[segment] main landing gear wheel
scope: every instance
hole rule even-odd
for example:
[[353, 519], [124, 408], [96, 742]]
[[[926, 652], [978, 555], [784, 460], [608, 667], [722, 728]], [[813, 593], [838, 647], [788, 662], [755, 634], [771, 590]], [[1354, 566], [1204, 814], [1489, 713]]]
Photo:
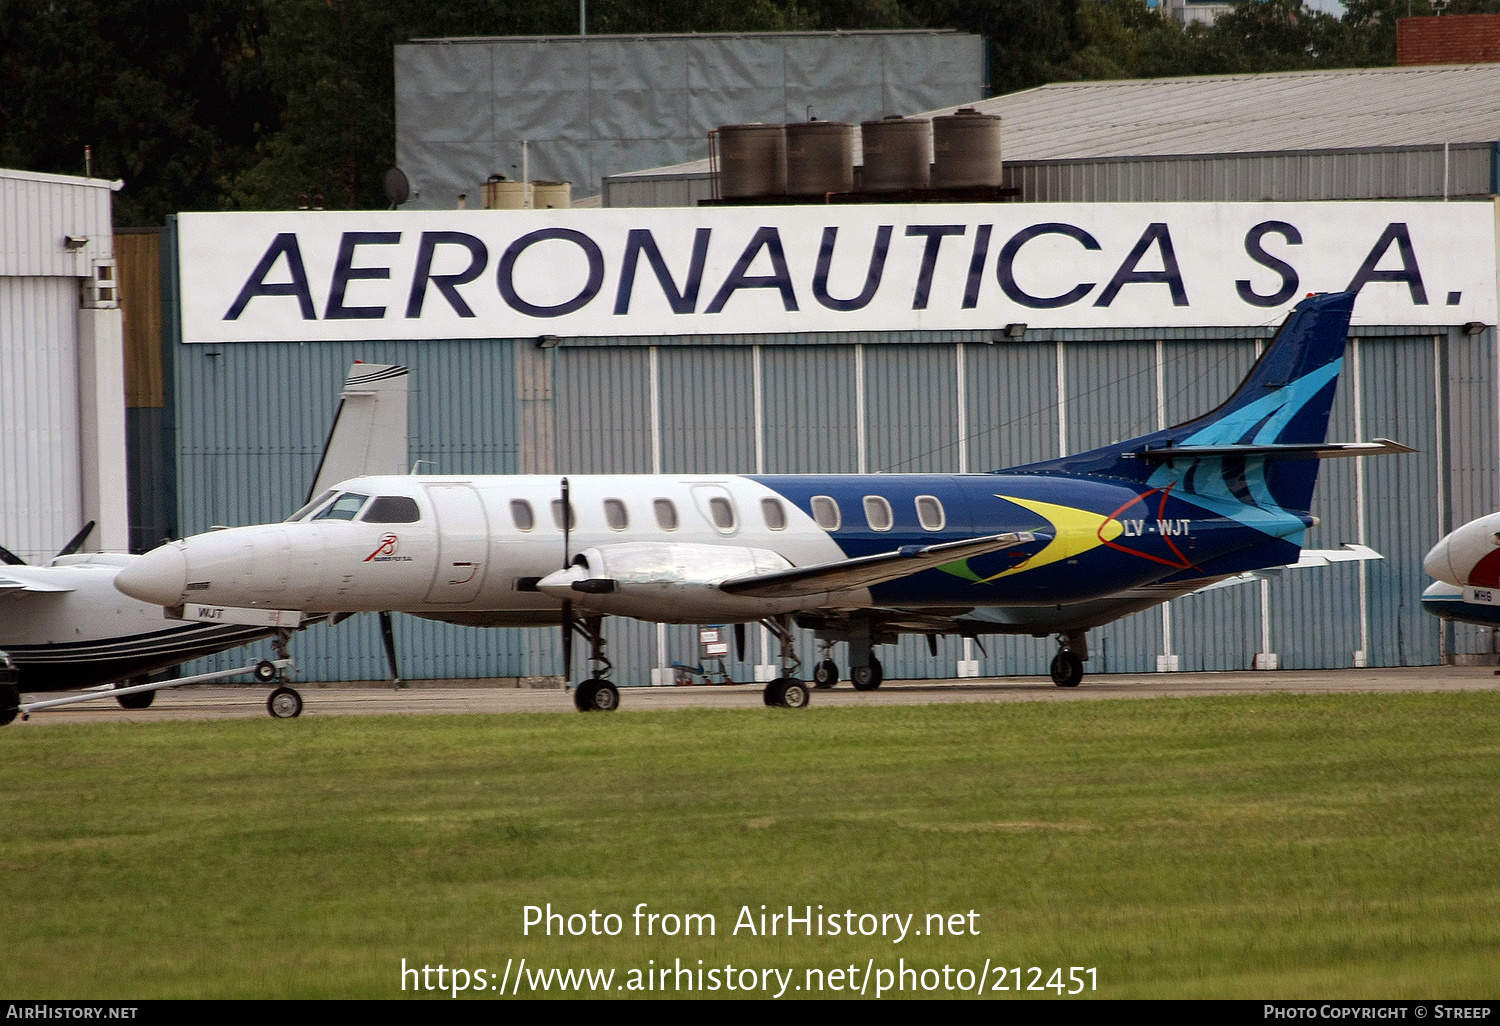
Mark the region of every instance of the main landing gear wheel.
[[261, 660], [254, 668], [252, 672], [254, 679], [261, 683], [269, 683], [277, 679], [280, 672], [273, 662], [266, 660]]
[[606, 680], [595, 678], [583, 682], [575, 689], [574, 696], [575, 707], [582, 712], [598, 711], [609, 712], [618, 709], [620, 699], [618, 689]]
[[[123, 709], [134, 710], [146, 709], [151, 706], [156, 695], [156, 691], [145, 691], [115, 697], [117, 702]], [[114, 686], [117, 689], [124, 687], [140, 685], [148, 682], [147, 678], [142, 677], [120, 682], [116, 682]]]
[[765, 705], [772, 707], [793, 708], [798, 709], [808, 707], [811, 693], [802, 681], [789, 677], [783, 677], [770, 681], [763, 694]]
[[840, 672], [836, 663], [829, 658], [818, 663], [814, 669], [813, 680], [814, 686], [819, 689], [825, 689], [834, 687], [840, 679]]
[[267, 706], [270, 715], [275, 718], [289, 719], [298, 717], [303, 710], [303, 700], [297, 691], [288, 687], [279, 687], [271, 693], [268, 699]]
[[0, 726], [8, 725], [15, 719], [18, 713], [20, 696], [19, 689], [14, 685], [8, 684], [0, 684]]
[[1060, 687], [1077, 687], [1083, 676], [1083, 667], [1081, 659], [1072, 651], [1064, 649], [1059, 651], [1052, 661], [1050, 667], [1050, 672], [1053, 682]]
[[883, 667], [879, 660], [871, 655], [869, 665], [850, 668], [851, 681], [856, 690], [863, 691], [868, 691], [878, 689], [883, 681]]

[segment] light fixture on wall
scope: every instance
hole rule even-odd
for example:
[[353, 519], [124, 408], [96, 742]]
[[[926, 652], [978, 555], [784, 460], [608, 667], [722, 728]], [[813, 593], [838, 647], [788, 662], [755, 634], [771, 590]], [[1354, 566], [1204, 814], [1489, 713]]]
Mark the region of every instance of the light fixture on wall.
[[1003, 333], [1004, 337], [1013, 339], [1023, 337], [1027, 330], [1028, 325], [1025, 323], [1010, 323], [1005, 326]]
[[85, 236], [70, 236], [64, 238], [63, 243], [66, 249], [70, 251], [77, 251], [87, 246], [90, 240]]
[[1471, 336], [1480, 334], [1485, 330], [1486, 326], [1483, 322], [1475, 321], [1464, 323], [1463, 328], [1464, 333]]
[[538, 336], [536, 340], [536, 345], [538, 349], [547, 350], [555, 348], [559, 343], [559, 336], [548, 334]]

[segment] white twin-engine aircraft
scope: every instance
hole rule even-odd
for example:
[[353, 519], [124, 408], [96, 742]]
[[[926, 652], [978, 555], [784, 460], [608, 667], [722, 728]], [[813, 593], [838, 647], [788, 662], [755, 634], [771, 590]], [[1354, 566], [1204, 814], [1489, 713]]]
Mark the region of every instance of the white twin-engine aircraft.
[[[592, 673], [574, 692], [579, 710], [613, 710], [620, 696], [608, 679], [601, 620], [612, 615], [666, 623], [762, 623], [780, 640], [782, 674], [764, 690], [768, 705], [802, 707], [810, 696], [793, 649], [793, 624], [812, 629], [823, 643], [848, 642], [852, 681], [860, 688], [878, 687], [883, 672], [870, 647], [907, 633], [975, 635], [1002, 633], [1060, 636], [1051, 676], [1060, 687], [1080, 683], [1088, 629], [1247, 572], [1310, 561], [1302, 549], [1320, 458], [1410, 450], [1390, 442], [1326, 443], [1326, 432], [1355, 296], [1310, 297], [1298, 306], [1234, 395], [1215, 411], [1176, 427], [1092, 451], [987, 474], [737, 476], [388, 476], [345, 480], [283, 523], [219, 531], [164, 545], [119, 573], [116, 584], [129, 595], [167, 607], [226, 605], [319, 614], [392, 610], [472, 626], [563, 626], [566, 677], [575, 632], [590, 640]], [[837, 680], [839, 669], [825, 658], [812, 675], [821, 684]], [[1339, 550], [1323, 559], [1375, 556]]]
[[[87, 528], [47, 565], [29, 566], [0, 548], [0, 650], [11, 658], [14, 681], [0, 679], [0, 726], [33, 711], [109, 696], [126, 708], [141, 709], [151, 705], [156, 690], [250, 673], [264, 683], [278, 682], [288, 664], [285, 644], [293, 629], [323, 619], [254, 608], [221, 611], [219, 616], [188, 620], [164, 615], [161, 603], [145, 603], [128, 597], [114, 586], [117, 574], [138, 564], [143, 556], [114, 553], [75, 553], [85, 539]], [[407, 451], [408, 376], [406, 367], [355, 363], [348, 374], [312, 490], [321, 492], [329, 483], [356, 474], [404, 470]], [[262, 640], [272, 639], [277, 658], [223, 671], [151, 683], [149, 675], [187, 661]], [[273, 715], [284, 716], [301, 707], [300, 696], [285, 686], [273, 690], [267, 705]], [[23, 703], [22, 694], [80, 689], [80, 694]]]

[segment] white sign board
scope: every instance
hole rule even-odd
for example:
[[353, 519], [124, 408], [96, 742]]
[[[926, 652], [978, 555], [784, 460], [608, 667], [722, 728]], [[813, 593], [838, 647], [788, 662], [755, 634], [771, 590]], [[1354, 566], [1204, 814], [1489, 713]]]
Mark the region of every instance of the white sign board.
[[900, 330], [992, 329], [1017, 321], [1038, 328], [1199, 327], [1274, 324], [1307, 293], [1359, 289], [1355, 325], [1496, 323], [1495, 218], [1489, 203], [1341, 202], [1331, 203], [1101, 204], [963, 204], [507, 211], [194, 213], [179, 214], [183, 338], [188, 342], [616, 336]]

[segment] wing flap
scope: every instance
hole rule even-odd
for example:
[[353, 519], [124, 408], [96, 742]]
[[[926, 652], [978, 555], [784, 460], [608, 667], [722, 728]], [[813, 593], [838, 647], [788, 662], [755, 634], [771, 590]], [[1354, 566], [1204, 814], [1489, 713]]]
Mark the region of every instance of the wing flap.
[[870, 587], [950, 563], [1034, 541], [1036, 536], [1029, 532], [1014, 532], [927, 546], [904, 546], [894, 551], [835, 562], [729, 578], [718, 585], [724, 593], [756, 597], [791, 597]]

